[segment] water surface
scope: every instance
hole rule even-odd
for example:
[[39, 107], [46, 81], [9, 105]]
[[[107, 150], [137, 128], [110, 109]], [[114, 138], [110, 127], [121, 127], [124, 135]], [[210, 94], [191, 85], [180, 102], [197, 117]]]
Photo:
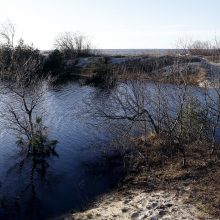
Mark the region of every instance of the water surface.
[[[15, 145], [16, 138], [15, 134], [6, 129], [3, 123], [0, 126], [1, 131], [0, 136], [0, 197], [5, 199], [8, 206], [7, 208], [9, 212], [17, 212], [11, 219], [46, 219], [49, 217], [56, 217], [70, 212], [71, 210], [84, 208], [90, 201], [98, 195], [111, 189], [117, 182], [120, 175], [116, 175], [117, 170], [110, 171], [99, 175], [91, 172], [84, 166], [85, 162], [93, 161], [99, 155], [95, 149], [100, 148], [108, 142], [109, 138], [106, 134], [95, 129], [91, 126], [94, 119], [87, 117], [85, 113], [86, 101], [90, 101], [99, 96], [99, 90], [91, 87], [82, 87], [77, 83], [70, 83], [66, 85], [59, 86], [54, 89], [48, 89], [43, 106], [46, 110], [45, 120], [49, 130], [49, 135], [51, 139], [55, 139], [59, 141], [56, 149], [58, 156], [50, 158], [46, 181], [36, 182], [38, 203], [34, 205], [33, 210], [30, 210], [27, 203], [30, 203], [28, 199], [19, 200], [19, 209], [15, 203], [16, 198], [29, 180], [28, 171], [23, 170], [21, 174], [13, 171], [9, 173], [9, 169], [15, 164], [19, 155], [19, 148]], [[1, 219], [6, 217], [5, 212], [1, 211], [3, 217]]]

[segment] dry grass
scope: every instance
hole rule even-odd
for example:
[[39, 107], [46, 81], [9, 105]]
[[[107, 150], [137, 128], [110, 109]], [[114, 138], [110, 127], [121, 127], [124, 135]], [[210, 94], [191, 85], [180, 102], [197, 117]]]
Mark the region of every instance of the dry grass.
[[[187, 166], [183, 168], [181, 161], [181, 153], [173, 147], [166, 147], [166, 142], [153, 136], [152, 135], [146, 147], [141, 140], [135, 140], [137, 145], [138, 151], [142, 156], [130, 158], [133, 162], [133, 166], [130, 170], [122, 185], [122, 188], [138, 188], [151, 191], [154, 190], [178, 190], [182, 193], [186, 193], [188, 200], [184, 201], [189, 203], [194, 204], [201, 208], [206, 212], [212, 215], [216, 218], [220, 216], [220, 160], [214, 156], [209, 155], [210, 150], [207, 145], [200, 143], [195, 143], [187, 148]], [[187, 188], [190, 190], [183, 190]]]
[[214, 54], [210, 56], [204, 56], [204, 60], [205, 59], [210, 62], [216, 63], [220, 63], [220, 55], [218, 54]]
[[166, 70], [162, 69], [157, 72], [153, 72], [150, 76], [149, 79], [156, 81], [160, 80], [160, 82], [164, 83], [181, 84], [185, 82], [186, 82], [190, 85], [199, 85], [207, 79], [207, 72], [203, 67], [199, 66], [195, 66], [191, 65], [192, 66], [188, 66], [182, 67], [182, 69], [179, 67], [176, 68], [176, 69], [172, 66], [173, 69], [170, 69], [169, 72]]

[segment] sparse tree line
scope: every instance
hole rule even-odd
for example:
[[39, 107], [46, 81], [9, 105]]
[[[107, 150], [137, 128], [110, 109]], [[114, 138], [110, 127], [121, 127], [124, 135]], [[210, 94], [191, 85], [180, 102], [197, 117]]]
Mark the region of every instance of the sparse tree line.
[[78, 57], [83, 57], [90, 56], [92, 52], [90, 42], [88, 38], [82, 34], [73, 32], [66, 32], [58, 36], [55, 41], [54, 45], [55, 49], [48, 54], [44, 55], [36, 48], [32, 45], [26, 44], [21, 38], [17, 43], [15, 39], [16, 33], [15, 26], [10, 22], [9, 22], [1, 26], [0, 31], [0, 63], [1, 77], [8, 78], [14, 76], [9, 76], [12, 71], [20, 66], [24, 66], [28, 62], [33, 62], [38, 63], [38, 67], [33, 74], [45, 77], [48, 76], [54, 77], [58, 77], [63, 74], [68, 66], [68, 61], [71, 60], [71, 63], [75, 63]]

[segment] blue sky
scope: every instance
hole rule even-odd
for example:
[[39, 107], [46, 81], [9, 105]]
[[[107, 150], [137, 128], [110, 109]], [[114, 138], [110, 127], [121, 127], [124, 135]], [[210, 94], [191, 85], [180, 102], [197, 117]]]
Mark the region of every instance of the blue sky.
[[21, 37], [28, 42], [33, 44], [41, 49], [52, 49], [55, 37], [60, 33], [66, 31], [79, 31], [89, 36], [93, 44], [97, 48], [174, 48], [179, 38], [191, 38], [194, 40], [211, 40], [216, 36], [220, 36], [220, 0], [0, 0], [0, 24], [9, 19], [16, 24], [17, 37]]

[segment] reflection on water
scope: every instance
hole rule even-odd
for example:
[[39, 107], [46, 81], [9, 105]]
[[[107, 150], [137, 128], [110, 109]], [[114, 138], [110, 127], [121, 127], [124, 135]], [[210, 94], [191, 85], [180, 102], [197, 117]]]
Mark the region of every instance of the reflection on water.
[[109, 139], [106, 135], [94, 130], [90, 126], [92, 119], [84, 115], [85, 104], [86, 100], [91, 100], [98, 97], [98, 93], [94, 88], [88, 87], [80, 87], [76, 82], [53, 89], [48, 89], [43, 106], [47, 111], [45, 118], [46, 125], [48, 126], [50, 138], [58, 140], [59, 142], [56, 148], [57, 156], [48, 158], [47, 160], [48, 164], [45, 169], [46, 173], [40, 173], [39, 167], [34, 166], [32, 159], [26, 160], [26, 166], [21, 168], [21, 162], [22, 154], [15, 144], [16, 136], [4, 128], [4, 124], [0, 125], [1, 132], [0, 135], [0, 197], [2, 200], [0, 212], [0, 218], [6, 218], [9, 212], [11, 219], [44, 219], [69, 213], [73, 209], [78, 209], [82, 208], [95, 196], [111, 188], [116, 183], [119, 176], [112, 171], [103, 175], [96, 175], [88, 172], [83, 165], [85, 161], [92, 161], [98, 152], [92, 150], [91, 146], [101, 146]]

